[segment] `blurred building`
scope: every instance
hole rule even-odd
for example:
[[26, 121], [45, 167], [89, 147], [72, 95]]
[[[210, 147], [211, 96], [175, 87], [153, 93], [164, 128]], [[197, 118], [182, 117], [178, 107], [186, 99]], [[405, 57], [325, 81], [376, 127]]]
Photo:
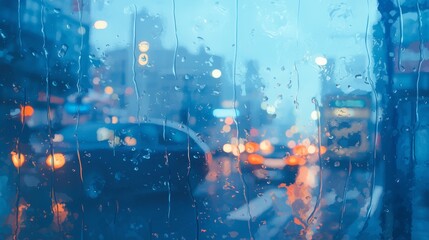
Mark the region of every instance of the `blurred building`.
[[[2, 127], [0, 135], [10, 142], [19, 133], [21, 117], [26, 114], [26, 122], [29, 127], [47, 126], [47, 118], [48, 100], [50, 103], [52, 122], [54, 126], [61, 123], [61, 113], [55, 109], [61, 108], [68, 96], [77, 91], [78, 82], [82, 89], [88, 86], [87, 76], [88, 77], [89, 34], [88, 17], [87, 10], [89, 6], [81, 8], [82, 15], [87, 15], [84, 19], [73, 7], [74, 1], [53, 1], [43, 2], [32, 0], [24, 1], [1, 1], [0, 6], [0, 80], [1, 84], [0, 93], [2, 124], [6, 121], [9, 127]], [[23, 114], [23, 106], [29, 106], [27, 112]]]

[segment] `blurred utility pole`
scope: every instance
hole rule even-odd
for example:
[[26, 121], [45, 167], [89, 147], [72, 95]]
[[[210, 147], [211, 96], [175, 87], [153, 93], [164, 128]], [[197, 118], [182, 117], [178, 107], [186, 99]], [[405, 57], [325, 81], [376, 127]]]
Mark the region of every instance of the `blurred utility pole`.
[[[394, 45], [391, 37], [392, 26], [398, 16], [399, 10], [395, 15], [391, 15], [392, 11], [396, 11], [392, 0], [379, 0], [378, 9], [381, 15], [380, 22], [375, 26], [374, 37], [377, 43], [374, 52], [375, 57], [381, 59], [380, 62], [385, 64], [385, 70], [380, 65], [378, 79], [383, 79], [377, 81], [376, 88], [378, 95], [382, 96], [379, 108], [383, 110], [383, 117], [380, 123], [379, 127], [381, 142], [379, 158], [378, 160], [385, 164], [384, 189], [383, 210], [381, 214], [382, 239], [393, 239], [393, 230], [395, 226], [401, 228], [406, 228], [406, 224], [398, 224], [398, 221], [411, 220], [408, 218], [401, 219], [396, 218], [397, 212], [395, 208], [395, 199], [397, 196], [395, 189], [394, 179], [396, 179], [396, 144], [397, 140], [395, 135], [396, 129], [397, 115], [394, 107], [396, 103], [393, 94], [393, 81], [394, 61], [393, 56], [389, 53], [394, 51]], [[379, 59], [375, 59], [375, 63]]]
[[[424, 146], [416, 146], [416, 135], [417, 129], [416, 110], [417, 96], [416, 92], [419, 87], [416, 83], [418, 73], [403, 69], [400, 57], [403, 50], [410, 46], [410, 40], [406, 45], [402, 42], [405, 36], [413, 41], [421, 44], [422, 39], [413, 39], [412, 33], [411, 26], [403, 26], [403, 19], [405, 14], [419, 14], [423, 11], [429, 9], [429, 3], [425, 1], [410, 1], [378, 0], [378, 10], [381, 15], [380, 22], [374, 26], [374, 38], [375, 42], [373, 51], [375, 59], [374, 71], [378, 79], [376, 89], [378, 95], [382, 97], [379, 106], [382, 111], [379, 130], [381, 138], [381, 151], [378, 158], [378, 162], [384, 165], [384, 189], [383, 209], [381, 216], [382, 239], [412, 239], [421, 234], [416, 226], [416, 211], [417, 207], [415, 201], [416, 194], [421, 194], [415, 191], [416, 184], [415, 177], [416, 164], [418, 161], [416, 155], [416, 148]], [[400, 29], [399, 35], [394, 35], [394, 28]], [[417, 62], [421, 59], [405, 60]], [[403, 79], [407, 77], [411, 78], [409, 82]], [[418, 30], [423, 31], [420, 25]]]

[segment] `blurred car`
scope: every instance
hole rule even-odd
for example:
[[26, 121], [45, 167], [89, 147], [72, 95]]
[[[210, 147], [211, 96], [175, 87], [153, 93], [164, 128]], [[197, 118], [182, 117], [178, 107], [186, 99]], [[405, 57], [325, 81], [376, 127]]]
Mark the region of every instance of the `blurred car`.
[[273, 145], [267, 140], [265, 140], [260, 143], [250, 142], [246, 143], [244, 152], [240, 156], [242, 164], [242, 171], [246, 174], [252, 174], [257, 182], [262, 183], [272, 183], [277, 184], [284, 183], [288, 185], [294, 182], [299, 168], [295, 165], [288, 165], [286, 159], [290, 154], [290, 149], [283, 145]]
[[[157, 119], [151, 119], [141, 123], [120, 123], [116, 124], [86, 123], [75, 126], [69, 126], [55, 132], [51, 149], [46, 141], [31, 144], [35, 153], [32, 157], [33, 166], [29, 166], [40, 173], [45, 178], [40, 180], [48, 183], [53, 168], [55, 172], [55, 186], [60, 190], [69, 194], [80, 192], [78, 187], [83, 185], [83, 194], [87, 197], [94, 199], [102, 194], [113, 195], [117, 198], [124, 197], [130, 198], [134, 195], [140, 195], [154, 193], [190, 191], [203, 181], [208, 171], [208, 163], [212, 158], [209, 147], [201, 140], [193, 130], [179, 123]], [[23, 165], [20, 169], [25, 172], [27, 166]]]

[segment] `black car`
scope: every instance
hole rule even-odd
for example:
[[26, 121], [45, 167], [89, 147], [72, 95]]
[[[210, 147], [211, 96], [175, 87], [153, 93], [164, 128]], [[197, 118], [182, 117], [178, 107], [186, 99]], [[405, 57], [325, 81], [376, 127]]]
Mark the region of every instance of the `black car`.
[[154, 232], [169, 234], [179, 234], [188, 238], [194, 238], [195, 232], [182, 230], [195, 228], [195, 205], [200, 205], [200, 199], [193, 196], [194, 190], [205, 179], [212, 156], [209, 148], [192, 129], [179, 123], [156, 119], [150, 119], [144, 122], [111, 124], [95, 123], [80, 123], [77, 129], [74, 125], [53, 131], [53, 140], [50, 145], [45, 131], [38, 131], [32, 134], [27, 149], [21, 153], [26, 159], [18, 171], [10, 171], [19, 181], [19, 199], [25, 209], [25, 219], [22, 225], [21, 234], [38, 239], [50, 229], [58, 232], [51, 232], [53, 239], [58, 237], [57, 233], [78, 237], [81, 233], [89, 239], [98, 239], [102, 236], [114, 236], [113, 232], [137, 232], [143, 234]]
[[257, 183], [277, 184], [284, 183], [288, 185], [294, 182], [297, 174], [298, 168], [297, 166], [290, 166], [286, 164], [286, 158], [290, 153], [290, 149], [283, 145], [271, 145], [269, 142], [263, 141], [260, 147], [254, 143], [246, 144], [246, 149], [240, 156], [242, 169], [243, 173], [251, 174]]

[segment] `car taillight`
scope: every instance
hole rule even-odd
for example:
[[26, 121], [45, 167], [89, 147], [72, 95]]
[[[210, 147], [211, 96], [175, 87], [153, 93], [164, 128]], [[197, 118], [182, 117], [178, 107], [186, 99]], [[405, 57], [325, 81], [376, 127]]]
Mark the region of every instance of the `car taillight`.
[[304, 158], [300, 156], [292, 155], [293, 156], [289, 156], [285, 158], [285, 161], [286, 165], [292, 166], [303, 165], [307, 162], [306, 161], [305, 158]]
[[248, 160], [249, 164], [256, 165], [260, 165], [264, 163], [264, 157], [260, 155], [256, 154], [249, 154], [248, 157], [247, 162]]

